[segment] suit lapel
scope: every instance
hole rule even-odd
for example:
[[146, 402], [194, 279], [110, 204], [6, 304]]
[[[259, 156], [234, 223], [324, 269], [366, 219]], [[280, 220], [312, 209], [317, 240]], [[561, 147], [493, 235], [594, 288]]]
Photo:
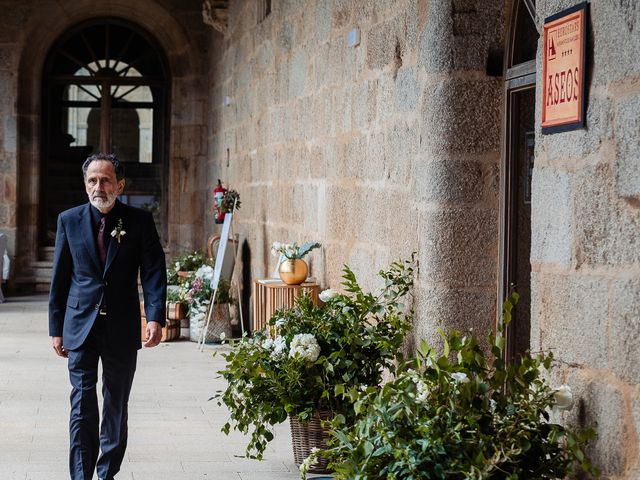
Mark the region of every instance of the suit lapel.
[[[106, 273], [113, 262], [117, 254], [120, 247], [120, 243], [125, 240], [126, 236], [122, 236], [118, 242], [117, 237], [111, 237], [107, 251], [104, 271], [103, 276], [106, 276]], [[119, 219], [123, 219], [122, 230], [126, 231], [126, 227], [124, 223], [125, 218], [123, 218], [121, 205], [119, 205], [119, 200], [115, 208], [117, 208], [116, 217], [116, 223]], [[106, 234], [111, 235], [110, 231]]]
[[85, 245], [98, 271], [102, 270], [99, 259], [94, 234], [90, 211], [90, 205], [86, 204], [84, 209], [81, 212], [79, 218], [79, 224]]

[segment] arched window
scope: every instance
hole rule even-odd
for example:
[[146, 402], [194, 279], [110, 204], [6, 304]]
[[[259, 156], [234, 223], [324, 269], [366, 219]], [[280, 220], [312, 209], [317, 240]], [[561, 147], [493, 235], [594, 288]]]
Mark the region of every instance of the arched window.
[[50, 246], [55, 238], [56, 218], [60, 211], [87, 200], [79, 181], [81, 164], [88, 155], [99, 151], [115, 153], [125, 165], [126, 183], [125, 194], [120, 197], [123, 202], [153, 211], [160, 233], [164, 234], [166, 222], [166, 198], [161, 197], [166, 188], [166, 165], [165, 124], [169, 74], [163, 53], [152, 37], [135, 25], [120, 19], [106, 18], [85, 22], [71, 29], [56, 42], [49, 53], [45, 66], [43, 86], [43, 147], [41, 203], [41, 244]]

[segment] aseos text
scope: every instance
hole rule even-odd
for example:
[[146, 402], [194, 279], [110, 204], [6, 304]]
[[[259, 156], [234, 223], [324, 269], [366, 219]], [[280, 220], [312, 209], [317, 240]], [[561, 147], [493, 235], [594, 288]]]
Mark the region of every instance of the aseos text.
[[579, 70], [577, 66], [576, 68], [560, 72], [548, 76], [548, 80], [546, 96], [546, 106], [551, 106], [578, 100], [579, 88]]

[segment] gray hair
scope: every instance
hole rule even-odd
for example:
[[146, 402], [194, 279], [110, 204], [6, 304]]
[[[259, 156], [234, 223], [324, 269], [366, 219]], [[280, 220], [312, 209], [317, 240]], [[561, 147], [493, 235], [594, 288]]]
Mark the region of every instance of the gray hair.
[[88, 157], [85, 161], [82, 166], [83, 177], [86, 178], [86, 174], [89, 166], [93, 161], [109, 161], [113, 166], [115, 171], [116, 177], [118, 181], [124, 179], [124, 167], [121, 163], [117, 158], [115, 154], [107, 153], [97, 153]]

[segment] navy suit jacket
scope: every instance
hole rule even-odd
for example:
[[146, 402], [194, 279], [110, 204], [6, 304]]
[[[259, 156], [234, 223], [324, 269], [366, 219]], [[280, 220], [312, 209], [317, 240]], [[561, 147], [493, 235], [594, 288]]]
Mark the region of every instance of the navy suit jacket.
[[116, 219], [122, 220], [122, 228], [126, 233], [118, 241], [114, 236], [110, 239], [104, 269], [99, 259], [91, 217], [89, 203], [62, 212], [58, 217], [52, 280], [49, 298], [49, 335], [63, 337], [63, 346], [69, 350], [78, 349], [86, 339], [95, 321], [101, 305], [107, 305], [109, 340], [114, 349], [141, 349], [141, 319], [138, 290], [138, 274], [143, 289], [146, 319], [165, 325], [166, 269], [164, 252], [160, 244], [153, 218], [150, 213], [118, 202]]

